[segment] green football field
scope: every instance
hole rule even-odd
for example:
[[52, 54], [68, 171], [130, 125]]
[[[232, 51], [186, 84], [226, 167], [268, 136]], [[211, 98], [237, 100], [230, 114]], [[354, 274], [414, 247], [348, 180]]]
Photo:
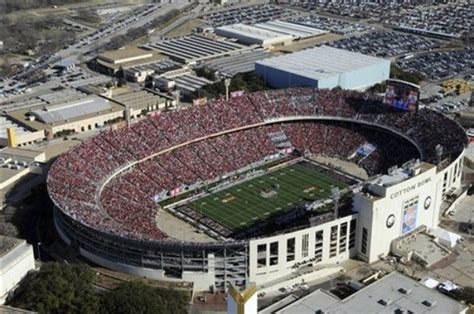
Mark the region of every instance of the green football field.
[[187, 205], [194, 210], [207, 216], [233, 231], [237, 231], [242, 228], [248, 227], [260, 220], [264, 220], [278, 211], [283, 212], [303, 203], [320, 199], [326, 199], [330, 196], [332, 187], [344, 188], [348, 185], [298, 163], [277, 170], [241, 183], [199, 199]]

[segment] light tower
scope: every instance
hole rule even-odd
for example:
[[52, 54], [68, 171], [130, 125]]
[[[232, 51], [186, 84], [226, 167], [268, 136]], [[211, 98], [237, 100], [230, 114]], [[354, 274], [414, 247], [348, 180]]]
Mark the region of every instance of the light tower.
[[334, 203], [334, 218], [337, 219], [338, 215], [338, 204], [340, 197], [340, 189], [336, 187], [331, 189], [331, 197]]
[[443, 154], [444, 151], [442, 146], [439, 143], [437, 146], [436, 144], [435, 150], [437, 158], [438, 166], [441, 163]]
[[173, 92], [173, 95], [175, 98], [176, 107], [179, 109], [180, 105], [180, 90], [177, 90]]
[[229, 88], [231, 81], [231, 79], [230, 78], [226, 78], [224, 81], [225, 87], [226, 101], [230, 100], [229, 99]]

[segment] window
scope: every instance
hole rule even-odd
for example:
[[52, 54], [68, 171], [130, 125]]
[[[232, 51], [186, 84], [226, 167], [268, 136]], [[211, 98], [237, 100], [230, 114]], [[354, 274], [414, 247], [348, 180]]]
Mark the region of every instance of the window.
[[458, 175], [458, 164], [455, 164], [455, 166], [453, 178], [453, 183], [457, 181], [456, 180]]
[[279, 243], [277, 242], [274, 242], [270, 243], [270, 266], [272, 266], [278, 264], [278, 247]]
[[309, 234], [304, 234], [302, 237], [302, 258], [304, 258], [308, 257], [309, 245]]
[[287, 239], [287, 262], [290, 262], [295, 260], [295, 238], [289, 238], [291, 239]]
[[316, 262], [322, 261], [323, 242], [323, 230], [322, 230], [315, 232], [315, 254]]
[[355, 219], [350, 222], [350, 228], [349, 245], [349, 249], [351, 249], [355, 247], [356, 233], [356, 228], [357, 226], [356, 219]]
[[257, 246], [257, 268], [259, 268], [266, 267], [267, 251], [267, 245], [265, 244], [261, 244]]
[[365, 228], [363, 228], [362, 232], [362, 236], [361, 251], [363, 254], [367, 254], [367, 248], [368, 230]]
[[337, 252], [337, 245], [338, 231], [338, 227], [337, 225], [331, 227], [330, 236], [330, 257], [332, 257], [336, 256]]
[[346, 249], [347, 239], [347, 227], [348, 223], [346, 222], [345, 222], [340, 225], [339, 234], [339, 253], [343, 253]]

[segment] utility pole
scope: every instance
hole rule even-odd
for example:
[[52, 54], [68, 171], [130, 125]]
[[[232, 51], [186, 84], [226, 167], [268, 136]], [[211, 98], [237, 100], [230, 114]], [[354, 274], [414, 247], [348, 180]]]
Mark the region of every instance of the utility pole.
[[178, 110], [180, 107], [180, 90], [177, 90], [173, 93], [175, 97], [176, 106]]
[[231, 81], [231, 79], [230, 78], [226, 78], [224, 81], [225, 86], [226, 100], [227, 102], [229, 99], [229, 88]]
[[334, 203], [334, 218], [337, 219], [338, 215], [338, 204], [340, 197], [340, 192], [339, 188], [336, 187], [331, 189], [331, 197]]

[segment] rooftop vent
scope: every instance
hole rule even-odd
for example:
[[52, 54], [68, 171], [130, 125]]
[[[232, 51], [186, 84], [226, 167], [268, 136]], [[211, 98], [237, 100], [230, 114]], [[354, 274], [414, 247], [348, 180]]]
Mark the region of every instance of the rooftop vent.
[[433, 301], [425, 300], [421, 302], [424, 306], [431, 308], [435, 306], [436, 305], [436, 301]]
[[403, 288], [399, 288], [398, 291], [399, 292], [402, 294], [405, 294], [406, 295], [411, 293], [411, 290], [407, 290]]
[[390, 304], [391, 304], [391, 300], [387, 300], [381, 299], [376, 302], [382, 305], [385, 306], [386, 306]]

